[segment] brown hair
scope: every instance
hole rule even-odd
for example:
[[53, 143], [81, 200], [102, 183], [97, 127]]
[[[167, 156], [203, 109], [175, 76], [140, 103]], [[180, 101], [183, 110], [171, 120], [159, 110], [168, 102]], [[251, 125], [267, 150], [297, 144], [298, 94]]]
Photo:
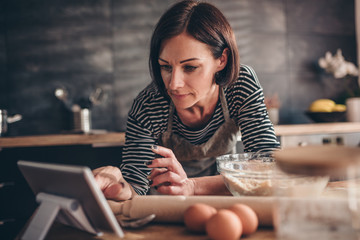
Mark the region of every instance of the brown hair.
[[230, 84], [238, 78], [240, 67], [238, 51], [234, 34], [232, 29], [229, 23], [221, 11], [214, 6], [208, 3], [189, 0], [185, 0], [175, 4], [163, 14], [156, 26], [151, 39], [149, 62], [150, 72], [153, 80], [156, 84], [161, 92], [166, 96], [166, 90], [161, 75], [158, 61], [161, 45], [164, 40], [174, 37], [184, 32], [184, 31], [199, 41], [208, 45], [215, 59], [219, 58], [225, 49], [229, 48], [228, 56], [228, 60], [227, 64], [223, 70], [216, 74], [215, 79], [216, 83], [221, 86], [225, 86]]

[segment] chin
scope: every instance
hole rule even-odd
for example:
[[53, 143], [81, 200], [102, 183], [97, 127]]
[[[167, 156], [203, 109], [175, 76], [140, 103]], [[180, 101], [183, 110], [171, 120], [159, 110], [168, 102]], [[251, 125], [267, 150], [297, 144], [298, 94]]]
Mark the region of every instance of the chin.
[[189, 101], [180, 101], [172, 99], [173, 103], [177, 109], [185, 109], [189, 108], [194, 105], [194, 103]]

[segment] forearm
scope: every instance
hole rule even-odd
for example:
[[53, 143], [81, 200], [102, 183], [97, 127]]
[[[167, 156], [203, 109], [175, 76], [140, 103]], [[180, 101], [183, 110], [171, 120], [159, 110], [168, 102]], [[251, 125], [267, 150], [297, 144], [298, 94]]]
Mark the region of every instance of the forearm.
[[148, 130], [141, 126], [136, 120], [129, 117], [127, 124], [129, 129], [127, 129], [126, 134], [126, 140], [125, 145], [122, 152], [122, 162], [120, 168], [125, 180], [132, 185], [136, 184], [135, 188], [137, 193], [141, 195], [145, 195], [148, 189], [148, 181], [145, 176], [149, 175], [151, 169], [145, 167], [145, 163], [150, 161], [154, 159], [155, 155], [151, 150], [151, 146], [155, 144], [156, 140], [152, 137], [152, 133]]
[[192, 178], [191, 179], [194, 183], [194, 195], [231, 195], [231, 194], [225, 185], [223, 179], [221, 175], [218, 175], [214, 176], [208, 176], [204, 177]]

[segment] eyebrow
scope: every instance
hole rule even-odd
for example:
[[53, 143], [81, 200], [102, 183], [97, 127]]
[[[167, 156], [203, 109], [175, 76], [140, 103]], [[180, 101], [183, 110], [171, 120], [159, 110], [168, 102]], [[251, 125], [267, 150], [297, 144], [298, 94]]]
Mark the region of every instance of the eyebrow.
[[[198, 58], [191, 58], [187, 59], [180, 61], [180, 63], [182, 63], [195, 60], [201, 60]], [[159, 58], [159, 60], [165, 62], [165, 63], [169, 63], [169, 62], [161, 58]]]

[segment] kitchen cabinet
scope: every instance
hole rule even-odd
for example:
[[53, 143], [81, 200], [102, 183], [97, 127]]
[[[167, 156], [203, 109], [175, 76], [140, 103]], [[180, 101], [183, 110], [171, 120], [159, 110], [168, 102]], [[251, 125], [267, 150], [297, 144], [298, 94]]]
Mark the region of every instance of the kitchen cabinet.
[[360, 142], [360, 123], [348, 122], [342, 122], [340, 123], [326, 123], [308, 124], [286, 125], [281, 125], [275, 126], [275, 132], [279, 139], [282, 148], [288, 147], [292, 147], [308, 145], [331, 144], [336, 144], [350, 146], [359, 146]]
[[[350, 146], [360, 146], [360, 123], [350, 122], [340, 122], [336, 123], [324, 123], [304, 124], [282, 125], [274, 125], [275, 133], [280, 143], [282, 148], [291, 147], [310, 145], [329, 144], [336, 144]], [[241, 136], [239, 133], [238, 138], [238, 142], [236, 147], [235, 152], [243, 152], [243, 145], [241, 141]]]

